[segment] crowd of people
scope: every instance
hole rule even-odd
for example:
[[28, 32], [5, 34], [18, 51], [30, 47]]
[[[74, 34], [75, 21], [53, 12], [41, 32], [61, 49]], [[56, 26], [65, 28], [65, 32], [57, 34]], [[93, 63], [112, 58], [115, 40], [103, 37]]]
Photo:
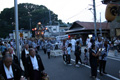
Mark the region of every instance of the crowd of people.
[[[9, 41], [8, 43], [8, 41], [4, 42], [1, 41], [0, 46], [0, 53], [2, 56], [1, 60], [0, 61], [0, 78], [1, 78], [0, 80], [26, 80], [24, 79], [31, 80], [43, 80], [43, 77], [48, 75], [44, 72], [44, 66], [42, 62], [41, 58], [39, 54], [39, 51], [40, 47], [44, 46], [45, 42], [46, 41], [40, 40], [20, 40], [21, 49], [21, 53], [20, 57], [21, 59], [19, 60], [17, 56], [16, 57], [15, 49], [16, 51], [15, 45], [15, 41], [13, 40]], [[49, 51], [47, 48], [48, 57], [49, 59]], [[49, 40], [48, 40], [46, 45], [49, 45]], [[20, 62], [20, 61], [21, 60], [22, 64], [22, 66]]]
[[[0, 45], [0, 52], [2, 56], [2, 60], [0, 60], [0, 77], [4, 77], [5, 80], [24, 80], [25, 78], [28, 80], [42, 80], [42, 76], [39, 76], [45, 74], [44, 71], [44, 66], [42, 62], [41, 58], [39, 54], [39, 50], [42, 49], [45, 55], [46, 53], [48, 57], [49, 60], [51, 58], [50, 53], [51, 50], [57, 49], [61, 49], [63, 52], [63, 58], [64, 64], [71, 65], [72, 65], [71, 60], [71, 54], [74, 54], [75, 58], [75, 66], [78, 67], [79, 67], [78, 61], [79, 63], [79, 60], [81, 64], [89, 65], [90, 63], [91, 69], [91, 77], [96, 78], [97, 78], [97, 69], [99, 66], [100, 75], [107, 74], [105, 70], [107, 59], [108, 54], [111, 44], [112, 46], [112, 40], [111, 42], [106, 38], [102, 38], [100, 35], [99, 37], [95, 39], [94, 37], [92, 38], [87, 38], [86, 41], [86, 46], [83, 53], [82, 50], [81, 52], [83, 46], [83, 42], [81, 37], [77, 39], [72, 38], [68, 39], [61, 40], [51, 39], [27, 39], [21, 40], [19, 41], [21, 46], [21, 54], [20, 56], [23, 66], [22, 68], [17, 56], [15, 55], [18, 54], [14, 52], [16, 52], [16, 47], [15, 40], [6, 41], [2, 42], [1, 40]], [[118, 41], [114, 40], [114, 42], [116, 45]], [[81, 56], [82, 53], [85, 56]], [[81, 57], [84, 57], [82, 60]], [[120, 40], [119, 41], [120, 43]], [[20, 74], [17, 74], [18, 73]]]
[[[72, 65], [70, 61], [71, 59], [71, 54], [72, 52], [75, 56], [75, 66], [78, 67], [79, 67], [78, 62], [79, 60], [81, 64], [86, 64], [86, 65], [90, 64], [91, 68], [91, 77], [95, 78], [96, 80], [97, 76], [97, 70], [99, 67], [99, 71], [101, 72], [99, 72], [102, 77], [103, 74], [107, 74], [105, 69], [106, 67], [107, 58], [109, 50], [111, 45], [109, 40], [106, 38], [102, 38], [100, 35], [99, 37], [95, 39], [94, 37], [92, 38], [87, 38], [86, 41], [86, 47], [84, 48], [84, 52], [80, 51], [82, 50], [82, 47], [83, 43], [81, 38], [75, 39], [71, 38], [73, 39], [65, 40], [63, 42], [63, 50], [64, 54], [63, 55], [63, 59], [65, 64]], [[81, 57], [84, 57], [82, 61], [81, 58]], [[84, 54], [84, 56], [81, 56], [81, 54]]]

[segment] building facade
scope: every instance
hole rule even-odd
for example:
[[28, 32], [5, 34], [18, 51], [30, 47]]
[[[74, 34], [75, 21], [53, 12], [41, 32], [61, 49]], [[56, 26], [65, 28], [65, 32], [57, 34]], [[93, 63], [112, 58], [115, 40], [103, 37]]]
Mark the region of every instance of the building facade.
[[51, 36], [55, 37], [58, 36], [65, 35], [65, 31], [66, 31], [70, 28], [68, 27], [57, 25], [50, 25], [52, 26], [48, 25], [50, 26], [44, 26], [47, 27], [48, 30], [46, 31], [45, 32], [44, 36], [47, 37], [51, 37]]
[[[66, 35], [67, 34], [76, 38], [78, 38], [82, 37], [83, 41], [84, 45], [87, 38], [88, 36], [89, 38], [89, 34], [90, 35], [94, 36], [94, 22], [85, 22], [75, 21], [68, 31], [66, 31]], [[98, 36], [100, 34], [104, 37], [110, 38], [110, 28], [109, 23], [103, 22], [105, 23], [96, 23], [97, 25], [96, 27], [97, 33]]]
[[[19, 40], [20, 38], [24, 39], [31, 38], [32, 34], [31, 34], [30, 30], [19, 30]], [[15, 39], [15, 30], [13, 30], [13, 39]], [[20, 35], [21, 35], [21, 36], [20, 37]]]

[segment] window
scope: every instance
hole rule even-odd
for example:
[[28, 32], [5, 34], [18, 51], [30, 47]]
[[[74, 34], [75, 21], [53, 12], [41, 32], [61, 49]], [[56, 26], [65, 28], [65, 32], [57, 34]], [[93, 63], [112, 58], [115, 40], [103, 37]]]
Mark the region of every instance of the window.
[[120, 28], [116, 29], [116, 36], [119, 36], [120, 34], [120, 29], [118, 29]]
[[27, 36], [24, 37], [27, 38]]
[[53, 31], [56, 31], [56, 29], [53, 29]]

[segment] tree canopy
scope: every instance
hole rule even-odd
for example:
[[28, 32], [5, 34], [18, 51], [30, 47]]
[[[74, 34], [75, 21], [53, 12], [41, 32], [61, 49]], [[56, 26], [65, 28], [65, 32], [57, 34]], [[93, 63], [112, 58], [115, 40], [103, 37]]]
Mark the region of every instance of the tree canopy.
[[[30, 19], [31, 21], [32, 28], [35, 27], [36, 27], [37, 23], [40, 22], [41, 22], [44, 27], [46, 25], [49, 24], [49, 10], [51, 14], [51, 21], [60, 21], [58, 22], [62, 23], [62, 20], [58, 20], [58, 15], [57, 15], [52, 11], [51, 11], [46, 7], [43, 5], [37, 5], [29, 3], [21, 3], [23, 4], [19, 4], [18, 7], [18, 11], [19, 25], [19, 29], [23, 28], [26, 29], [30, 30]], [[5, 8], [2, 12], [1, 10], [0, 17], [0, 36], [1, 38], [5, 38], [10, 33], [14, 30], [15, 30], [15, 22], [14, 11], [14, 7], [10, 8]]]

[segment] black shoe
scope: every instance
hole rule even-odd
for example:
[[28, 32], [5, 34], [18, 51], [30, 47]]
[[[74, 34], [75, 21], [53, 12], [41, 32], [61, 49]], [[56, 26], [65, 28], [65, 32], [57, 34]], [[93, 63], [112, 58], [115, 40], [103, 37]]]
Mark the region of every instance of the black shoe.
[[104, 72], [102, 73], [106, 74], [108, 73]]

